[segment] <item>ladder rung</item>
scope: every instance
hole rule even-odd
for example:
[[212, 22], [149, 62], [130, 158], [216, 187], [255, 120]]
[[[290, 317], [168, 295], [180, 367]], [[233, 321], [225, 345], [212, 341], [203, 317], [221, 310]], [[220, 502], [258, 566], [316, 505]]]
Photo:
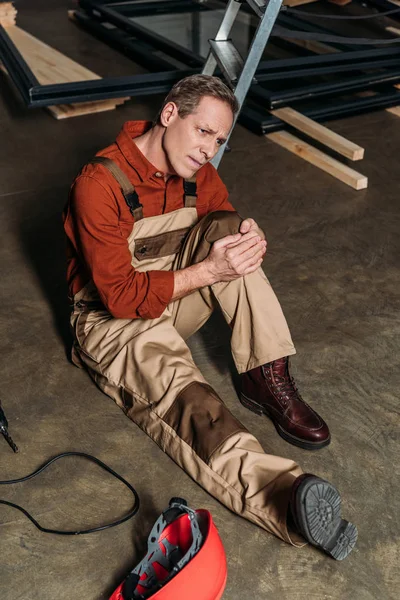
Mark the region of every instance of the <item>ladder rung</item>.
[[261, 17], [263, 16], [266, 10], [267, 1], [265, 0], [246, 0], [249, 5], [258, 16]]
[[211, 51], [228, 81], [234, 84], [237, 82], [243, 68], [243, 59], [234, 45], [231, 40], [209, 40]]

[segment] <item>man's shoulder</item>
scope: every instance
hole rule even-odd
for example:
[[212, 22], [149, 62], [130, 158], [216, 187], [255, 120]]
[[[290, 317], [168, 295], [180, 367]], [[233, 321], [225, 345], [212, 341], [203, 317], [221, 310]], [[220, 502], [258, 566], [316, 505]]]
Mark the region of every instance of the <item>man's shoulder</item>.
[[200, 186], [203, 188], [213, 188], [221, 185], [222, 181], [217, 171], [213, 165], [208, 162], [197, 172], [196, 181], [198, 186]]
[[[110, 176], [111, 175], [106, 167], [100, 163], [93, 162], [89, 159], [76, 176], [75, 181], [76, 181], [81, 177], [87, 177], [96, 180], [102, 184], [107, 184], [111, 181]], [[112, 160], [120, 169], [124, 170], [126, 161], [116, 143], [114, 143], [95, 154], [95, 157], [103, 157]]]

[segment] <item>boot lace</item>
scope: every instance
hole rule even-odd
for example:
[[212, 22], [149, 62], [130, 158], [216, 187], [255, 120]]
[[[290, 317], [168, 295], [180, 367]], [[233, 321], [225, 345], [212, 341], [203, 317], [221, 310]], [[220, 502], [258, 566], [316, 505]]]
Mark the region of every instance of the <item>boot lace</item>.
[[270, 369], [265, 369], [264, 372], [268, 379], [271, 385], [272, 390], [275, 395], [287, 405], [289, 404], [291, 400], [298, 399], [302, 400], [296, 384], [293, 377], [289, 374], [284, 376], [276, 374], [272, 368], [272, 375]]

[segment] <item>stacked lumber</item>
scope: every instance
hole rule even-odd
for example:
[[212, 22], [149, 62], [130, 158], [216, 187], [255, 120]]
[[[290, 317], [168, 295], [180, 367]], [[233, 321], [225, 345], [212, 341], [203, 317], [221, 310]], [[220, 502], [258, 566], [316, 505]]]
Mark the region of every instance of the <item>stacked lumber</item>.
[[[366, 189], [368, 185], [368, 178], [340, 161], [287, 131], [283, 131], [267, 134], [265, 137], [343, 182], [356, 190]], [[303, 133], [307, 136], [348, 159], [353, 161], [360, 160], [364, 157], [364, 149], [304, 115], [289, 107], [273, 110], [273, 115], [290, 125], [294, 129]]]
[[11, 2], [2, 2], [0, 5], [0, 23], [3, 27], [7, 27], [15, 25], [16, 19], [17, 11]]
[[[100, 79], [101, 77], [28, 33], [14, 24], [9, 24], [7, 28], [7, 34], [19, 51], [41, 85], [46, 85]], [[120, 98], [109, 100], [74, 104], [50, 106], [45, 108], [54, 118], [59, 119], [113, 110], [130, 98]], [[14, 15], [14, 21], [17, 10], [10, 11], [9, 6], [13, 8], [11, 3], [0, 3], [0, 24], [4, 26], [7, 21], [11, 23], [11, 19], [6, 15]], [[5, 22], [1, 15], [5, 15]]]
[[[273, 116], [278, 118], [290, 126], [291, 131], [284, 130], [264, 135], [266, 138], [298, 156], [357, 190], [365, 189], [368, 185], [368, 178], [329, 154], [312, 145], [312, 140], [316, 140], [319, 146], [324, 146], [334, 151], [335, 155], [341, 155], [351, 161], [361, 160], [364, 156], [364, 149], [350, 141], [338, 135], [326, 127], [312, 120], [287, 105], [286, 107], [270, 111]], [[291, 40], [292, 43], [305, 47], [318, 54], [324, 54], [339, 51], [333, 46], [313, 41], [309, 43], [301, 40]], [[387, 112], [400, 117], [400, 105], [385, 109]], [[342, 7], [352, 0], [327, 0]], [[386, 26], [386, 30], [400, 37], [400, 29]], [[375, 93], [371, 90], [357, 93], [360, 97], [370, 96]], [[296, 131], [304, 133], [310, 142], [296, 136]], [[400, 7], [400, 0], [390, 0], [394, 4]], [[400, 90], [400, 83], [393, 86]]]

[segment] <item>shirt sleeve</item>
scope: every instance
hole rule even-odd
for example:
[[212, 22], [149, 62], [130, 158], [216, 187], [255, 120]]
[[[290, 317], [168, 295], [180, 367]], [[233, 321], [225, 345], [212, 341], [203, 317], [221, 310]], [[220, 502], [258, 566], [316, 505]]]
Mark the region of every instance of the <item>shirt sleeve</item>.
[[150, 319], [159, 317], [170, 301], [173, 293], [174, 275], [169, 271], [160, 271], [138, 272], [131, 265], [132, 259], [127, 240], [122, 234], [119, 225], [119, 215], [118, 206], [112, 194], [99, 182], [91, 176], [80, 176], [71, 187], [68, 217], [73, 234], [75, 249], [92, 279], [107, 310], [116, 318], [141, 318]]
[[211, 173], [212, 179], [212, 193], [210, 199], [209, 209], [208, 212], [219, 211], [235, 211], [235, 209], [229, 201], [229, 194], [227, 189], [225, 185], [219, 176], [215, 168], [211, 165], [212, 169]]

